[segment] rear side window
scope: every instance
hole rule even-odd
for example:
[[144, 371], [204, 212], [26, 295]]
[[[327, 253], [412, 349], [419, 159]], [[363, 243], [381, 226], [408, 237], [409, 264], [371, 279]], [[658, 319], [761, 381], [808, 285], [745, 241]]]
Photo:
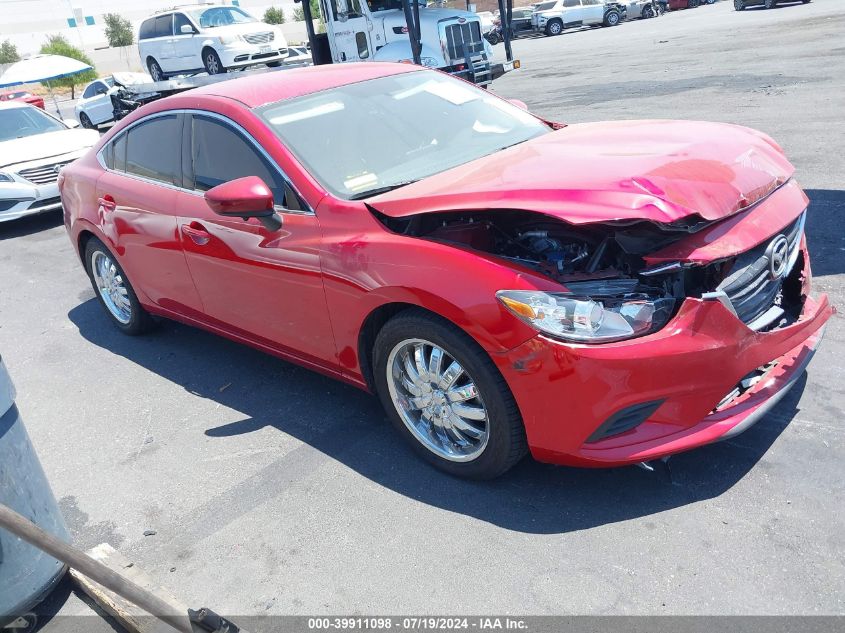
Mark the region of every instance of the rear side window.
[[139, 33], [139, 39], [147, 39], [155, 37], [155, 18], [151, 18], [142, 22]]
[[[181, 121], [175, 114], [157, 117], [133, 127], [123, 135], [126, 146], [124, 172], [172, 185], [181, 186]], [[117, 154], [119, 150], [116, 143], [114, 161], [115, 169], [119, 169], [120, 160]]]
[[173, 21], [172, 14], [162, 16], [155, 17], [155, 37], [165, 37], [173, 35], [172, 23]]
[[201, 116], [193, 116], [192, 121], [191, 162], [193, 166], [194, 183], [193, 188], [200, 191], [206, 191], [220, 184], [246, 176], [259, 176], [273, 192], [275, 204], [299, 208], [285, 203], [285, 185], [277, 170], [270, 165], [244, 137], [230, 127], [217, 120]]
[[93, 83], [86, 88], [82, 96], [84, 98], [90, 98], [96, 95], [96, 89], [99, 84], [97, 83]]

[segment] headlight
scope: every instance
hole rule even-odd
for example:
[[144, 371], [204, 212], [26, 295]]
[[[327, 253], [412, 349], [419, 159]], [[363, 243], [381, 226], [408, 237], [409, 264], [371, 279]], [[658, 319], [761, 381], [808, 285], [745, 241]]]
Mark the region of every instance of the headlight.
[[242, 40], [241, 35], [223, 35], [219, 37], [219, 41], [224, 45], [234, 44], [235, 43]]
[[633, 294], [621, 297], [585, 297], [570, 293], [549, 293], [538, 291], [518, 291], [504, 290], [496, 293], [497, 297], [510, 312], [539, 331], [553, 337], [580, 343], [602, 343], [622, 340], [645, 335], [662, 328], [671, 317], [675, 303], [674, 299], [651, 297], [641, 294]]
[[436, 59], [432, 57], [421, 57], [421, 64], [426, 67], [430, 67], [434, 68], [438, 66], [438, 63]]
[[0, 182], [14, 182], [14, 181], [13, 177], [9, 174], [4, 172], [0, 172]]

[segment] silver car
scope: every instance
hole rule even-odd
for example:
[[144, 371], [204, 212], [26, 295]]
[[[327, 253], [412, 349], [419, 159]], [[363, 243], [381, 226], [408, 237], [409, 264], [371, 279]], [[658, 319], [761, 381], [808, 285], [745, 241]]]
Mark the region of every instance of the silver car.
[[0, 103], [0, 222], [14, 220], [21, 217], [58, 209], [62, 206], [57, 186], [59, 170], [65, 165], [80, 157], [99, 140], [99, 135], [95, 130], [77, 129], [78, 123], [74, 120], [63, 121], [40, 109], [24, 103]]

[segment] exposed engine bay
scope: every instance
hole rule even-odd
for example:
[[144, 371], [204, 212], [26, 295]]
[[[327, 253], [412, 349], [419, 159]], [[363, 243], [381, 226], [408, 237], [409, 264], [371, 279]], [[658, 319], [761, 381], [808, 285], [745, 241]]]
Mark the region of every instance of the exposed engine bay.
[[[512, 211], [434, 213], [393, 220], [376, 212], [378, 219], [392, 231], [469, 248], [496, 256], [544, 275], [563, 285], [572, 293], [593, 297], [632, 297], [637, 295], [678, 299], [697, 297], [719, 291], [753, 263], [759, 267], [763, 253], [748, 253], [704, 266], [672, 266], [647, 268], [643, 257], [714, 223], [708, 222], [678, 223], [663, 225], [648, 221], [611, 222], [599, 225], [576, 226], [532, 212]], [[770, 305], [783, 306], [782, 314], [770, 311], [771, 322], [754, 329], [770, 329], [797, 320], [804, 299], [799, 291], [803, 260], [788, 278], [767, 289], [766, 296], [761, 295], [759, 305], [746, 306], [746, 313], [736, 312], [747, 324], [755, 321]], [[796, 240], [801, 240], [796, 226]]]

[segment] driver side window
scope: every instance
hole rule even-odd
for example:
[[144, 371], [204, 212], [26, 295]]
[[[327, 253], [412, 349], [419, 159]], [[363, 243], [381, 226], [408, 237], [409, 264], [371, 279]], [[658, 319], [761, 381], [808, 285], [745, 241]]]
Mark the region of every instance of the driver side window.
[[[191, 160], [193, 180], [192, 188], [199, 191], [206, 191], [222, 183], [248, 176], [258, 176], [272, 190], [275, 204], [283, 206], [291, 210], [302, 210], [299, 202], [276, 169], [242, 136], [232, 128], [221, 121], [200, 115], [196, 115], [192, 117], [191, 148]], [[221, 160], [220, 156], [225, 156], [227, 160]]]

